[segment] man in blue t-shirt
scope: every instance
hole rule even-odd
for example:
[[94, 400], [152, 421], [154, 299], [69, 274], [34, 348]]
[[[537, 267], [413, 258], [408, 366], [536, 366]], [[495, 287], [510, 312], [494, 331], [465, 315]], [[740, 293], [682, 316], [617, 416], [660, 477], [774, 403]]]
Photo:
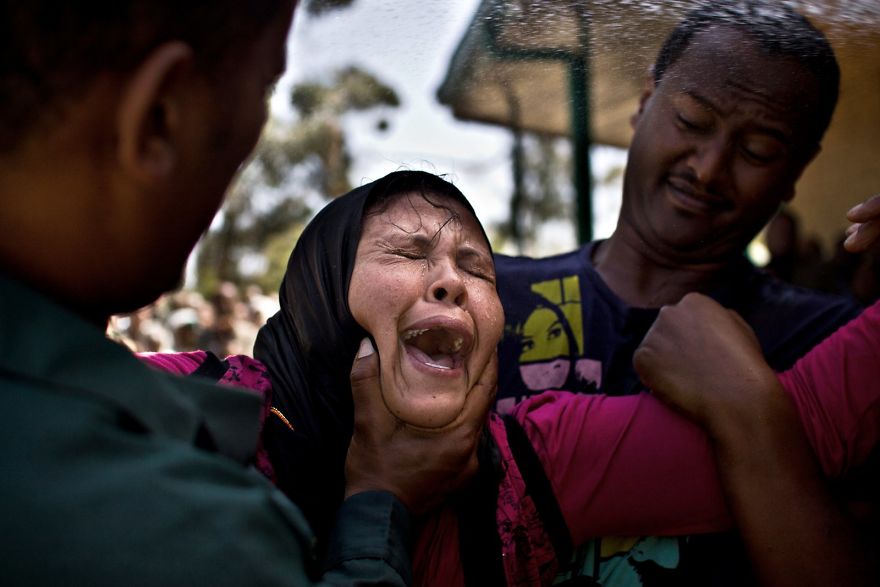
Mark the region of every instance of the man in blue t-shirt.
[[[506, 313], [505, 337], [501, 344], [498, 409], [503, 412], [522, 398], [550, 389], [617, 395], [645, 391], [632, 367], [632, 355], [655, 320], [660, 306], [676, 303], [688, 292], [703, 292], [736, 311], [753, 327], [772, 368], [783, 369], [861, 310], [854, 302], [781, 283], [752, 267], [743, 255], [746, 246], [780, 207], [794, 196], [795, 182], [820, 149], [820, 143], [837, 101], [840, 70], [827, 39], [799, 14], [774, 2], [717, 2], [692, 11], [667, 38], [647, 78], [633, 122], [634, 132], [624, 179], [622, 208], [615, 232], [608, 240], [594, 242], [570, 253], [542, 259], [497, 256], [498, 288]], [[601, 585], [736, 584], [752, 582], [738, 540], [727, 537], [602, 539], [581, 549], [566, 577], [590, 578]]]

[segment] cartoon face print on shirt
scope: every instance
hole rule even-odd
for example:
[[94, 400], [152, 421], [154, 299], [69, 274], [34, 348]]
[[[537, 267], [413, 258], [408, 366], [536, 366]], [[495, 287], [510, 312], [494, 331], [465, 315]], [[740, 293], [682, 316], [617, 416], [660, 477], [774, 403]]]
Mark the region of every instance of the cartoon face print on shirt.
[[596, 362], [582, 357], [584, 342], [581, 311], [580, 289], [578, 275], [533, 284], [531, 289], [535, 296], [534, 309], [520, 326], [518, 334], [521, 340], [520, 365], [520, 375], [527, 388], [536, 391], [571, 388], [571, 378], [600, 384], [601, 366]]

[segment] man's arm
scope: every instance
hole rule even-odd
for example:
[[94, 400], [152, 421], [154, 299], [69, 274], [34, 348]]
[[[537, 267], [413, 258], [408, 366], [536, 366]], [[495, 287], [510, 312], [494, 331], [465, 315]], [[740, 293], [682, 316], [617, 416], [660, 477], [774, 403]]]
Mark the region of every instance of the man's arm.
[[633, 360], [638, 374], [656, 395], [704, 426], [714, 443], [716, 457], [728, 501], [761, 581], [770, 585], [876, 584], [869, 576], [870, 567], [850, 523], [830, 497], [797, 416], [775, 373], [767, 366], [753, 333], [739, 316], [703, 296], [691, 294], [676, 305], [664, 308]]

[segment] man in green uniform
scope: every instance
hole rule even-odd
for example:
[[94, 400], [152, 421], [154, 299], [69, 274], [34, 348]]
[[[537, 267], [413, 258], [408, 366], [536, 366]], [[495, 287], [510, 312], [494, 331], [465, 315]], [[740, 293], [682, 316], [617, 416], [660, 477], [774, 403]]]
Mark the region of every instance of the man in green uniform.
[[208, 1], [124, 0], [59, 3], [37, 0], [0, 1], [0, 388], [0, 581], [5, 585], [129, 585], [404, 584], [410, 579], [409, 544], [410, 518], [464, 480], [459, 465], [470, 461], [481, 419], [432, 435], [397, 427], [385, 410], [370, 409], [376, 398], [376, 357], [364, 348], [351, 376], [361, 419], [348, 457], [346, 501], [340, 511], [325, 570], [312, 561], [312, 535], [298, 510], [247, 464], [254, 453], [261, 402], [251, 394], [153, 372], [102, 334], [109, 315], [136, 309], [177, 284], [188, 253], [213, 216], [234, 173], [252, 149], [266, 117], [266, 93], [285, 67], [285, 44], [295, 0]]

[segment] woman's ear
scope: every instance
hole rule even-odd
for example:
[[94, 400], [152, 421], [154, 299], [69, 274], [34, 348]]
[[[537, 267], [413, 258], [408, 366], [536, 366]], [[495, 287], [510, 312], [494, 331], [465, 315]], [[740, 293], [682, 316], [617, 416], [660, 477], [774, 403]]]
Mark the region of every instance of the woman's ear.
[[183, 95], [186, 85], [180, 82], [193, 72], [194, 58], [192, 50], [186, 43], [175, 41], [162, 44], [153, 50], [129, 76], [122, 89], [117, 112], [117, 155], [122, 168], [137, 181], [148, 183], [165, 180], [173, 173], [179, 154], [178, 133], [186, 103]]

